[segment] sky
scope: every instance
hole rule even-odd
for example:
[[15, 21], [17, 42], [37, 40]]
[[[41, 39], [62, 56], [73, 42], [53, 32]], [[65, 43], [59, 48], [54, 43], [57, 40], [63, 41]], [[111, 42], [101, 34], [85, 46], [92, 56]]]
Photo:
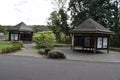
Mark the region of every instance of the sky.
[[49, 18], [50, 14], [53, 10], [53, 5], [51, 1], [53, 0], [0, 0], [0, 25], [15, 25], [21, 22], [25, 22], [28, 25], [46, 25], [47, 23], [47, 19]]
[[28, 25], [46, 25], [47, 23], [48, 18], [50, 17], [50, 13], [54, 10], [54, 5], [52, 3], [53, 0], [0, 0], [0, 25], [15, 25], [21, 22], [23, 22], [27, 24]]

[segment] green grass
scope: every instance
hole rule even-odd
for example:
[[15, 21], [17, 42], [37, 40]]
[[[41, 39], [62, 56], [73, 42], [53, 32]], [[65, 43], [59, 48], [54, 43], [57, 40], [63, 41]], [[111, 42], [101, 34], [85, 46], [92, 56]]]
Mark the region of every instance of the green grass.
[[55, 47], [70, 47], [72, 45], [70, 44], [61, 43], [57, 43], [56, 42]]
[[11, 42], [7, 41], [0, 41], [0, 53], [1, 53], [3, 48], [11, 47], [12, 46]]

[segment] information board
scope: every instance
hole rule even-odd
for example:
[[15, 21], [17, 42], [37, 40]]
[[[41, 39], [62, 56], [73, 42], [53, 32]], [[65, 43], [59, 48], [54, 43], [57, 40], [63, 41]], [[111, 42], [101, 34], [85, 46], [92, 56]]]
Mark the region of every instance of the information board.
[[97, 48], [102, 48], [102, 37], [98, 37], [97, 40]]

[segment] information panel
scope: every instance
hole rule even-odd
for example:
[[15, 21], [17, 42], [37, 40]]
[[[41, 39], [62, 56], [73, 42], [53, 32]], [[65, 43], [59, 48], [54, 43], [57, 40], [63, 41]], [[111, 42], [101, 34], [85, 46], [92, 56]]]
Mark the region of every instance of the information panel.
[[106, 37], [104, 38], [103, 39], [103, 48], [107, 48], [108, 42], [108, 38]]
[[14, 34], [15, 36], [15, 40], [18, 40], [18, 34]]
[[102, 37], [98, 37], [97, 40], [97, 48], [102, 48]]

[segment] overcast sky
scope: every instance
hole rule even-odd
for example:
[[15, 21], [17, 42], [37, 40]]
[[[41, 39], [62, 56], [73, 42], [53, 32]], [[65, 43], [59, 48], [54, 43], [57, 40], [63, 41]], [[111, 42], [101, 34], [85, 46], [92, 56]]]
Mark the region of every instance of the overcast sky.
[[53, 5], [51, 4], [51, 0], [0, 0], [0, 25], [15, 25], [21, 22], [22, 21], [29, 25], [39, 24], [40, 25], [45, 25], [50, 14], [53, 10]]
[[47, 20], [50, 15], [50, 14], [53, 10], [53, 5], [51, 1], [54, 1], [52, 0], [0, 0], [0, 25], [15, 25], [23, 21], [24, 22], [28, 25], [45, 25], [47, 24]]

